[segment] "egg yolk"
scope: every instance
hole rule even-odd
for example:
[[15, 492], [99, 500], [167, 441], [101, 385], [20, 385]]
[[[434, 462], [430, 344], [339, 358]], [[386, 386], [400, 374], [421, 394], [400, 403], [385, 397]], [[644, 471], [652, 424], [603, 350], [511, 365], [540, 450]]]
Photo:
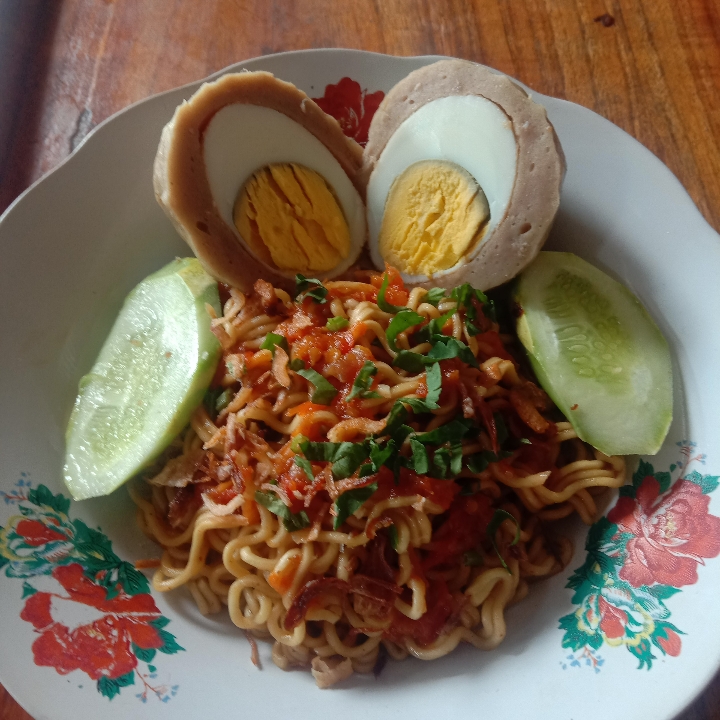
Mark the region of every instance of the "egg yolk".
[[452, 268], [480, 241], [490, 216], [487, 200], [480, 186], [466, 170], [449, 161], [429, 160], [411, 164], [393, 183], [387, 197], [379, 238], [379, 250], [385, 261], [407, 274], [431, 276], [436, 272]]
[[278, 269], [295, 272], [326, 272], [337, 266], [350, 253], [350, 237], [347, 222], [329, 185], [317, 172], [296, 164], [272, 164], [254, 173], [241, 189], [235, 204], [233, 216], [237, 230], [259, 258]]

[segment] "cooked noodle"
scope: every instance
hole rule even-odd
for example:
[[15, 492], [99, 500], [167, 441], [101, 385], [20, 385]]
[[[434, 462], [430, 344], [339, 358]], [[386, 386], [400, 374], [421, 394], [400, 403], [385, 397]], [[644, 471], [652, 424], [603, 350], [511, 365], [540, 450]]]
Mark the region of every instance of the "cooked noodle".
[[[419, 287], [408, 293], [392, 273], [386, 299], [415, 311], [427, 321], [448, 316], [441, 333], [464, 343], [477, 360], [477, 369], [459, 358], [441, 360], [442, 391], [432, 412], [407, 410], [406, 424], [419, 434], [465, 419], [460, 473], [443, 472], [443, 453], [459, 453], [460, 442], [435, 448], [435, 465], [423, 475], [413, 469], [411, 439], [401, 437], [400, 463], [411, 467], [353, 469], [348, 477], [335, 477], [330, 461], [308, 460], [312, 477], [302, 468], [303, 442], [362, 443], [373, 437], [387, 448], [386, 422], [398, 398], [427, 398], [431, 393], [430, 365], [415, 374], [392, 365], [401, 350], [427, 354], [433, 344], [418, 332], [426, 322], [399, 333], [393, 342], [386, 332], [393, 316], [377, 306], [378, 287], [384, 276], [364, 274], [360, 281], [327, 281], [325, 303], [306, 296], [295, 302], [285, 293], [260, 280], [248, 297], [233, 288], [228, 290], [223, 316], [212, 321], [224, 352], [214, 384], [225, 392], [225, 406], [216, 414], [201, 405], [162, 471], [149, 479], [148, 491], [132, 488], [141, 528], [165, 550], [152, 582], [156, 590], [169, 591], [186, 584], [202, 614], [219, 612], [225, 605], [234, 624], [253, 636], [274, 641], [272, 658], [280, 668], [308, 667], [323, 688], [356, 672], [369, 673], [391, 658], [437, 659], [464, 641], [486, 651], [499, 646], [506, 634], [505, 607], [527, 595], [530, 581], [557, 573], [570, 560], [570, 541], [552, 533], [552, 521], [577, 513], [586, 524], [595, 521], [597, 492], [625, 483], [624, 460], [597, 452], [581, 441], [505, 347], [508, 340], [475, 303], [474, 334], [468, 330], [468, 307], [447, 297], [434, 306]], [[296, 360], [321, 373], [337, 392], [326, 404], [310, 401], [315, 387], [293, 368]], [[335, 519], [343, 500], [374, 483], [336, 530]], [[376, 369], [360, 398], [346, 399], [367, 361]], [[347, 326], [335, 332], [324, 327], [329, 317], [346, 318]], [[286, 339], [268, 350], [268, 332]]]

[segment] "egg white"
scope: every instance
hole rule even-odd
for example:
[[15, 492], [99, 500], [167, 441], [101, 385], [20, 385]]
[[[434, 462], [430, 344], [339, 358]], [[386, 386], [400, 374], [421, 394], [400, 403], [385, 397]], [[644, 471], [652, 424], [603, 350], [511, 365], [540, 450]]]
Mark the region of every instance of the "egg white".
[[[342, 273], [355, 262], [366, 239], [366, 221], [364, 204], [357, 190], [337, 160], [323, 143], [301, 125], [278, 111], [260, 106], [238, 103], [225, 106], [217, 112], [208, 125], [204, 137], [204, 158], [209, 185], [220, 216], [248, 251], [253, 251], [238, 232], [233, 221], [233, 209], [239, 191], [254, 172], [272, 163], [297, 163], [317, 172], [327, 181], [336, 196], [349, 228], [351, 247], [348, 257], [323, 277], [329, 277]], [[273, 268], [274, 272], [290, 277], [295, 275]]]
[[[481, 96], [465, 95], [439, 98], [424, 105], [406, 119], [391, 136], [377, 161], [369, 180], [367, 190], [367, 211], [370, 253], [374, 264], [379, 268], [384, 268], [384, 261], [379, 251], [378, 240], [388, 194], [393, 183], [409, 166], [422, 160], [443, 160], [456, 163], [472, 175], [485, 193], [490, 209], [490, 217], [483, 238], [487, 239], [508, 211], [516, 175], [518, 150], [511, 120], [497, 104]], [[477, 247], [453, 267], [436, 273], [432, 277], [437, 277], [452, 271], [475, 255], [483, 244], [479, 243]], [[428, 277], [402, 274], [407, 282], [416, 283], [424, 281]]]

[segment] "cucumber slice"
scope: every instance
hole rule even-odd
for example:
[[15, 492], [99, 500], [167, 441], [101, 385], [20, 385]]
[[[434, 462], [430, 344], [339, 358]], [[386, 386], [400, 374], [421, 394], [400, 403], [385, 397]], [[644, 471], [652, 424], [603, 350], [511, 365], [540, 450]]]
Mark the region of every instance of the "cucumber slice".
[[220, 350], [219, 343], [210, 330], [210, 318], [205, 306], [208, 302], [219, 315], [220, 307], [217, 284], [194, 258], [177, 259], [144, 280], [129, 294], [93, 368], [81, 381], [66, 435], [65, 483], [76, 500], [109, 494], [155, 458], [177, 435], [189, 421], [191, 413], [201, 401], [214, 373]]
[[672, 419], [672, 368], [668, 344], [655, 323], [636, 297], [625, 287], [585, 261], [570, 253], [541, 252], [538, 257], [521, 275], [514, 288], [513, 297], [518, 307], [517, 333], [528, 354], [541, 385], [572, 424], [579, 437], [608, 455], [655, 454], [661, 447]]

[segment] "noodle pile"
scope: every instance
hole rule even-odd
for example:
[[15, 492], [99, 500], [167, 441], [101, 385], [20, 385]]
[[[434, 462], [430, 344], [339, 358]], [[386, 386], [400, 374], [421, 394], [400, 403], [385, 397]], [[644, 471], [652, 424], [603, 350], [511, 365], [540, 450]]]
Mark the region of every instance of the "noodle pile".
[[513, 339], [500, 333], [490, 300], [466, 285], [451, 293], [406, 288], [390, 267], [384, 275], [357, 271], [354, 279], [324, 283], [300, 278], [298, 299], [260, 280], [249, 295], [226, 288], [223, 315], [212, 323], [224, 350], [213, 388], [159, 471], [131, 490], [142, 529], [165, 550], [152, 582], [158, 592], [187, 586], [203, 614], [227, 608], [234, 624], [254, 637], [273, 640], [272, 658], [280, 668], [309, 667], [322, 688], [356, 673], [379, 672], [387, 658], [439, 659], [464, 641], [484, 650], [495, 648], [506, 636], [505, 607], [527, 595], [529, 581], [556, 573], [571, 559], [570, 541], [551, 533], [552, 522], [576, 513], [588, 524], [596, 518], [595, 495], [625, 482], [624, 460], [606, 456], [584, 444], [508, 349]]

